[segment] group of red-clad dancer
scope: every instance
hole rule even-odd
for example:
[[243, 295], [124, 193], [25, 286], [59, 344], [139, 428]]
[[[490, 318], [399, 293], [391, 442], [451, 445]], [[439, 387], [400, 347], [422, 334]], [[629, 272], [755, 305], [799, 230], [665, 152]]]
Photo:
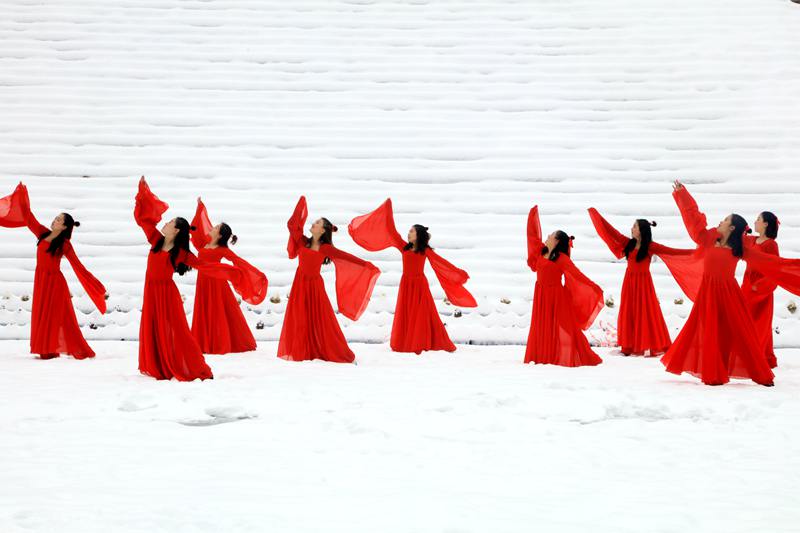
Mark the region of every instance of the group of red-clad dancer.
[[[669, 373], [691, 373], [710, 385], [724, 384], [731, 378], [748, 378], [762, 385], [772, 386], [776, 364], [772, 340], [773, 291], [779, 286], [800, 295], [800, 260], [780, 258], [776, 242], [779, 220], [771, 212], [761, 212], [754, 226], [758, 237], [750, 237], [744, 218], [733, 213], [711, 229], [686, 188], [676, 180], [673, 194], [695, 249], [673, 249], [652, 241], [651, 221], [637, 219], [628, 238], [614, 228], [593, 208], [588, 211], [597, 232], [617, 258], [627, 258], [618, 322], [619, 347], [623, 355], [659, 355]], [[256, 342], [230, 286], [247, 302], [256, 306], [266, 298], [267, 277], [228, 248], [238, 240], [227, 223], [213, 225], [200, 198], [193, 222], [178, 217], [156, 228], [168, 206], [140, 179], [133, 217], [143, 231], [150, 247], [145, 278], [139, 339], [139, 370], [157, 379], [195, 380], [214, 377], [203, 355], [255, 351]], [[278, 357], [294, 361], [317, 359], [346, 363], [356, 360], [340, 328], [320, 274], [323, 264], [334, 263], [338, 312], [355, 321], [365, 312], [380, 271], [372, 264], [332, 246], [332, 237], [338, 228], [325, 218], [317, 219], [304, 234], [308, 212], [305, 197], [301, 197], [287, 225], [289, 231], [288, 256], [298, 260], [278, 345]], [[537, 206], [531, 209], [528, 219], [528, 265], [537, 275], [525, 362], [575, 367], [602, 363], [584, 335], [604, 305], [603, 290], [578, 270], [570, 258], [573, 238], [559, 230], [543, 239]], [[375, 210], [352, 220], [347, 229], [355, 242], [370, 252], [394, 247], [401, 253], [403, 267], [390, 341], [391, 349], [401, 353], [456, 349], [440, 319], [423, 269], [428, 259], [449, 301], [457, 307], [476, 307], [476, 301], [464, 286], [470, 276], [439, 256], [429, 245], [430, 233], [423, 225], [414, 225], [404, 240], [395, 228], [391, 199]], [[38, 240], [31, 320], [31, 351], [46, 360], [66, 353], [80, 360], [95, 355], [82, 336], [60, 266], [61, 258], [66, 256], [84, 289], [102, 314], [106, 311], [106, 289], [79, 261], [69, 239], [78, 223], [67, 213], [58, 214], [48, 230], [32, 214], [26, 187], [21, 182], [12, 194], [0, 200], [0, 227], [28, 227]], [[675, 342], [671, 342], [650, 274], [651, 256], [660, 257], [685, 293], [695, 304]], [[198, 270], [192, 325], [187, 322], [181, 297], [172, 275]], [[736, 283], [735, 269], [740, 258], [748, 262], [743, 285]], [[190, 243], [199, 251], [193, 255]]]

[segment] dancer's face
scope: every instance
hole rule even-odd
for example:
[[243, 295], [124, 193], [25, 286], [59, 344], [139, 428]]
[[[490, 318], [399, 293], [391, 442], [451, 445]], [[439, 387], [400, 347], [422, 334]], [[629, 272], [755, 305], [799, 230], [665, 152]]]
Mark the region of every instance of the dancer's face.
[[408, 233], [408, 242], [412, 244], [416, 243], [417, 238], [417, 234], [416, 229], [412, 226]]
[[176, 226], [176, 219], [173, 219], [168, 222], [162, 227], [161, 231], [164, 236], [168, 238], [173, 238], [180, 232]]
[[63, 231], [67, 228], [64, 223], [64, 217], [63, 213], [55, 217], [51, 224], [51, 230], [55, 232], [59, 232]]
[[311, 235], [317, 238], [322, 236], [325, 232], [323, 219], [317, 219], [312, 225], [310, 229]]
[[218, 224], [212, 228], [208, 235], [209, 241], [213, 244], [217, 244], [219, 240], [220, 236], [220, 230], [221, 224]]
[[548, 250], [552, 251], [555, 247], [557, 244], [556, 232], [551, 232], [553, 233], [549, 234], [546, 240], [545, 245], [548, 249]]
[[719, 223], [717, 229], [722, 236], [727, 238], [732, 233], [735, 228], [732, 224], [732, 215], [729, 215]]
[[633, 239], [639, 239], [641, 235], [640, 234], [640, 230], [638, 222], [635, 221], [631, 229], [631, 235]]
[[759, 215], [755, 221], [754, 225], [755, 231], [758, 235], [764, 235], [765, 232], [767, 228], [767, 224], [763, 219], [761, 215]]

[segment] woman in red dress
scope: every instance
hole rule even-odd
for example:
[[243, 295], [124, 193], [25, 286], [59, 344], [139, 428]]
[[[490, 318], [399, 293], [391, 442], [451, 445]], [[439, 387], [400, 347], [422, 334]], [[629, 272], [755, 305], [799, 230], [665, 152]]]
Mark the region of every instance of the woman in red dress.
[[[774, 351], [772, 329], [774, 298], [773, 294], [777, 286], [776, 282], [769, 277], [762, 274], [748, 263], [743, 280], [742, 289], [748, 309], [754, 322], [756, 333], [764, 349], [765, 355], [771, 368], [777, 367], [777, 361]], [[780, 223], [775, 214], [771, 212], [766, 211], [761, 213], [755, 222], [755, 231], [759, 237], [747, 237], [747, 244], [754, 246], [763, 253], [779, 257], [779, 248], [776, 240]]]
[[687, 372], [699, 377], [705, 384], [720, 385], [728, 382], [730, 378], [750, 379], [760, 384], [772, 387], [774, 378], [746, 304], [745, 298], [735, 278], [736, 265], [741, 258], [791, 292], [800, 293], [797, 261], [783, 259], [763, 253], [745, 243], [746, 221], [735, 213], [721, 221], [717, 228], [708, 229], [705, 215], [700, 212], [694, 199], [680, 182], [676, 180], [673, 194], [690, 237], [698, 244], [696, 255], [698, 267], [697, 272], [684, 274], [700, 281], [696, 289], [686, 292], [695, 301], [692, 310], [682, 330], [662, 359], [667, 371], [677, 374]]
[[625, 237], [603, 218], [596, 209], [590, 208], [589, 213], [596, 230], [614, 255], [619, 259], [626, 257], [627, 265], [622, 286], [618, 319], [618, 342], [621, 352], [625, 355], [663, 355], [671, 344], [670, 337], [655, 290], [650, 271], [651, 257], [656, 255], [666, 261], [675, 256], [689, 256], [695, 253], [693, 249], [681, 250], [664, 246], [652, 241], [652, 229], [657, 224], [644, 219], [636, 219], [631, 230], [631, 237]]
[[0, 199], [0, 227], [18, 227], [27, 226], [37, 239], [37, 257], [34, 281], [31, 318], [31, 353], [39, 354], [41, 359], [52, 359], [66, 353], [77, 359], [93, 358], [95, 354], [82, 336], [72, 304], [68, 285], [60, 269], [61, 257], [66, 257], [78, 279], [100, 312], [106, 312], [105, 288], [83, 265], [78, 258], [71, 243], [72, 229], [80, 225], [69, 213], [61, 213], [53, 221], [49, 229], [38, 222], [31, 211], [27, 189], [21, 182], [10, 196]]
[[603, 306], [603, 296], [602, 289], [580, 272], [570, 259], [570, 252], [573, 238], [560, 230], [550, 234], [543, 244], [537, 205], [529, 212], [527, 233], [528, 241], [528, 265], [537, 275], [534, 293], [532, 317], [524, 363], [549, 364], [572, 367], [601, 364], [602, 360], [591, 348], [582, 331], [589, 327]]
[[182, 381], [214, 378], [195, 339], [192, 335], [187, 322], [180, 293], [172, 278], [175, 272], [182, 276], [192, 268], [199, 268], [232, 280], [238, 275], [232, 267], [223, 264], [207, 265], [199, 261], [190, 251], [190, 226], [187, 220], [181, 217], [175, 218], [164, 224], [160, 231], [155, 227], [169, 206], [153, 194], [142, 176], [140, 181], [134, 213], [134, 218], [143, 231], [151, 247], [147, 262], [139, 337], [139, 368], [142, 373], [158, 379], [175, 379]]
[[430, 235], [426, 226], [413, 225], [408, 234], [408, 241], [403, 240], [395, 226], [391, 199], [387, 199], [381, 206], [371, 213], [354, 218], [347, 229], [355, 242], [369, 251], [377, 251], [392, 247], [402, 252], [403, 272], [400, 282], [391, 335], [390, 345], [392, 350], [398, 352], [413, 352], [419, 355], [422, 351], [439, 350], [453, 352], [456, 348], [450, 339], [437, 311], [424, 270], [427, 257], [450, 302], [454, 305], [464, 307], [477, 307], [475, 299], [463, 286], [469, 278], [467, 273], [446, 261], [429, 246]]
[[302, 233], [307, 216], [306, 198], [301, 196], [293, 214], [287, 224], [290, 234], [287, 250], [290, 258], [299, 257], [299, 262], [289, 296], [278, 348], [278, 357], [289, 360], [298, 361], [316, 359], [345, 363], [353, 362], [355, 358], [344, 337], [327, 294], [320, 271], [323, 264], [333, 262], [336, 270], [336, 292], [339, 311], [352, 320], [357, 320], [365, 310], [380, 271], [372, 264], [335, 248], [332, 244], [332, 235], [337, 229], [327, 218], [321, 218], [312, 223], [310, 239]]
[[[203, 353], [217, 354], [238, 353], [256, 350], [256, 341], [252, 333], [227, 281], [213, 277], [200, 270], [197, 277], [192, 326], [191, 330]], [[259, 305], [266, 296], [268, 283], [265, 275], [231, 251], [228, 245], [237, 243], [238, 237], [232, 234], [231, 226], [223, 222], [214, 226], [211, 222], [204, 204], [198, 197], [197, 211], [191, 225], [197, 229], [192, 232], [192, 242], [198, 251], [198, 259], [205, 263], [221, 263], [223, 258], [231, 262], [242, 274], [242, 279], [248, 281], [249, 289], [246, 294], [242, 295], [243, 300], [252, 305]]]

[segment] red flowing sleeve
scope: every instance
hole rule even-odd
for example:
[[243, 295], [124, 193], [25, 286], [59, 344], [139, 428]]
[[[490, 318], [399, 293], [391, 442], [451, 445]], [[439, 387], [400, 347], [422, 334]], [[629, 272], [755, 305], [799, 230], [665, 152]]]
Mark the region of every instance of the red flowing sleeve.
[[800, 260], [782, 258], [777, 255], [762, 252], [754, 246], [745, 246], [743, 259], [747, 262], [748, 266], [763, 276], [758, 282], [758, 292], [765, 292], [776, 284], [795, 295], [800, 295]]
[[631, 238], [626, 237], [618, 231], [594, 208], [589, 208], [588, 211], [592, 222], [598, 234], [608, 247], [614, 256], [619, 259], [624, 258], [624, 250]]
[[160, 200], [150, 189], [143, 177], [139, 183], [134, 212], [134, 217], [136, 222], [142, 229], [151, 245], [155, 245], [162, 236], [161, 232], [156, 228], [156, 224], [160, 221], [163, 214], [168, 208], [168, 204]]
[[178, 263], [184, 263], [190, 267], [203, 273], [211, 277], [228, 281], [232, 283], [235, 287], [241, 283], [241, 273], [235, 266], [219, 262], [207, 262], [200, 259], [191, 252], [183, 251], [178, 257]]
[[719, 235], [716, 229], [708, 229], [706, 216], [700, 211], [696, 202], [685, 187], [673, 192], [673, 196], [680, 211], [682, 219], [691, 239], [700, 246], [707, 246], [717, 239]]
[[371, 263], [336, 248], [327, 244], [320, 246], [320, 251], [332, 260], [335, 266], [336, 276], [336, 292], [339, 311], [344, 315], [352, 320], [358, 320], [365, 310], [368, 304], [376, 282], [380, 274], [380, 270]]
[[241, 296], [243, 300], [252, 305], [258, 305], [265, 299], [268, 289], [268, 281], [266, 275], [262, 272], [227, 248], [224, 251], [224, 257], [233, 263], [234, 267], [239, 270], [239, 276], [232, 283], [235, 291]]
[[703, 257], [701, 248], [691, 249], [682, 249], [672, 248], [653, 242], [650, 245], [650, 251], [653, 255], [657, 255], [664, 263], [684, 293], [691, 301], [695, 301], [702, 280], [704, 269]]
[[198, 199], [196, 211], [191, 223], [196, 229], [191, 232], [191, 237], [192, 243], [197, 250], [202, 250], [209, 242], [208, 234], [212, 231], [213, 227], [204, 204], [200, 199]]
[[541, 253], [543, 245], [540, 221], [537, 205], [530, 210], [527, 223], [527, 262], [532, 271], [536, 271], [538, 261], [542, 258]]
[[589, 328], [601, 310], [604, 304], [603, 292], [601, 288], [587, 277], [577, 268], [569, 257], [561, 253], [556, 261], [565, 275], [565, 288], [570, 295], [576, 321], [583, 331]]
[[64, 245], [64, 255], [68, 260], [80, 283], [102, 315], [106, 312], [106, 299], [105, 301], [106, 290], [102, 283], [89, 272], [78, 258], [70, 241], [66, 241]]
[[302, 195], [297, 203], [293, 213], [287, 223], [287, 227], [289, 231], [289, 239], [287, 247], [288, 257], [293, 260], [298, 254], [301, 247], [305, 246], [306, 238], [303, 234], [303, 230], [308, 214], [306, 198]]
[[26, 186], [20, 182], [12, 193], [6, 197], [0, 198], [0, 227], [15, 228], [28, 226], [29, 217], [31, 216], [29, 199]]
[[383, 204], [370, 213], [354, 218], [348, 226], [348, 233], [358, 245], [369, 251], [379, 251], [390, 247], [394, 247], [402, 251], [407, 243], [402, 239], [395, 226], [392, 203], [391, 199], [387, 199]]
[[[768, 276], [764, 276], [757, 270], [753, 269], [755, 275], [751, 277], [751, 290], [759, 294], [771, 294], [777, 287], [777, 281]], [[755, 238], [753, 246], [757, 246], [756, 250], [768, 255], [780, 256], [778, 244], [775, 240], [771, 239], [760, 245], [755, 244]]]
[[440, 256], [433, 249], [428, 248], [425, 253], [449, 301], [454, 305], [462, 307], [477, 307], [477, 302], [470, 292], [463, 286], [469, 279], [467, 272], [458, 268]]

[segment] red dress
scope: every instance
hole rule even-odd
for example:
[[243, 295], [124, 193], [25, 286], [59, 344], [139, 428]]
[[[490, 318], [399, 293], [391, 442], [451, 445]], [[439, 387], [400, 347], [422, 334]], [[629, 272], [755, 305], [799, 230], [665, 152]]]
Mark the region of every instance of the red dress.
[[339, 311], [352, 320], [357, 320], [365, 310], [380, 271], [373, 265], [325, 243], [316, 251], [305, 246], [308, 240], [303, 234], [303, 227], [307, 216], [306, 197], [301, 197], [287, 225], [290, 235], [287, 251], [290, 258], [298, 257], [299, 262], [290, 292], [280, 337], [277, 356], [282, 358], [295, 361], [318, 359], [334, 362], [354, 362], [355, 356], [349, 347], [338, 323], [332, 306], [325, 290], [324, 282], [320, 272], [324, 260], [327, 256], [333, 261], [336, 271], [336, 291]]
[[[697, 254], [699, 268], [695, 276], [701, 279], [696, 294], [689, 294], [695, 303], [686, 322], [673, 344], [661, 360], [668, 371], [677, 374], [687, 372], [699, 377], [708, 385], [726, 384], [730, 378], [748, 378], [760, 384], [772, 385], [774, 376], [765, 357], [763, 345], [759, 341], [742, 292], [735, 278], [735, 271], [739, 258], [734, 256], [730, 248], [717, 246], [720, 235], [716, 229], [706, 229], [706, 216], [699, 211], [696, 203], [687, 190], [683, 188], [673, 193], [690, 236], [698, 245]], [[772, 258], [745, 245], [743, 259], [761, 269], [772, 269], [777, 280], [787, 282], [789, 287], [796, 290], [797, 279], [793, 280], [791, 261]], [[781, 265], [790, 265], [789, 269], [781, 269]]]
[[[528, 225], [528, 265], [537, 275], [534, 293], [531, 324], [524, 363], [549, 364], [572, 367], [601, 364], [602, 360], [591, 348], [582, 330], [589, 328], [603, 306], [603, 296], [602, 289], [580, 272], [567, 254], [561, 254], [554, 262], [541, 254], [543, 245], [537, 205], [529, 212]], [[567, 281], [562, 284], [562, 277]]]
[[403, 272], [400, 282], [391, 335], [390, 345], [393, 351], [419, 353], [429, 350], [444, 350], [452, 353], [456, 349], [449, 337], [436, 308], [424, 270], [426, 259], [429, 261], [449, 300], [454, 305], [464, 307], [477, 307], [475, 299], [463, 286], [469, 278], [468, 274], [443, 259], [430, 248], [421, 254], [406, 248], [407, 244], [395, 228], [391, 199], [387, 199], [379, 208], [370, 213], [353, 219], [348, 228], [350, 234], [355, 242], [369, 251], [379, 251], [393, 246], [402, 253]]
[[[252, 333], [227, 281], [212, 276], [201, 270], [197, 277], [192, 326], [191, 330], [203, 353], [217, 354], [236, 353], [251, 351], [256, 349], [256, 341]], [[198, 252], [198, 257], [201, 262], [211, 264], [219, 264], [223, 258], [231, 262], [242, 274], [242, 278], [250, 281], [251, 291], [242, 299], [255, 306], [263, 301], [267, 292], [267, 279], [265, 275], [243, 260], [227, 247], [208, 248], [208, 235], [213, 227], [208, 217], [206, 209], [202, 202], [198, 202], [197, 212], [191, 224], [197, 228], [192, 234], [192, 241]]]
[[[774, 299], [773, 294], [777, 284], [774, 280], [762, 274], [748, 263], [743, 279], [742, 290], [748, 309], [754, 322], [756, 334], [762, 344], [768, 362], [771, 368], [777, 367], [777, 361], [774, 351], [772, 330]], [[748, 242], [762, 253], [779, 256], [779, 248], [777, 242], [770, 238], [759, 244], [755, 238], [749, 237]]]
[[[648, 256], [641, 261], [637, 261], [637, 249], [630, 252], [627, 258], [627, 266], [622, 286], [618, 319], [618, 343], [622, 352], [627, 355], [643, 355], [647, 352], [652, 356], [664, 354], [671, 344], [671, 341], [655, 289], [650, 271], [651, 257], [656, 254], [663, 259], [668, 256], [689, 256], [695, 253], [693, 249], [678, 249], [666, 247], [651, 241], [648, 250]], [[619, 232], [594, 209], [590, 208], [589, 213], [596, 230], [614, 255], [619, 259], [625, 256], [624, 250], [630, 239]]]
[[[81, 284], [102, 314], [106, 311], [105, 288], [83, 265], [78, 258], [70, 241], [65, 240], [61, 254], [53, 255], [47, 252], [50, 242], [41, 239], [37, 246], [37, 259], [34, 280], [31, 320], [31, 353], [39, 354], [47, 358], [56, 357], [60, 354], [68, 354], [77, 359], [95, 357], [94, 353], [85, 340], [80, 330], [72, 303], [68, 285], [60, 269], [61, 257], [66, 257]], [[36, 237], [40, 238], [50, 232], [48, 228], [40, 224], [31, 213], [27, 190], [21, 183], [11, 196], [0, 199], [0, 226], [9, 227], [27, 226]]]
[[[192, 335], [187, 322], [180, 293], [173, 280], [174, 270], [168, 251], [148, 252], [147, 269], [145, 278], [139, 339], [139, 371], [157, 379], [176, 379], [180, 381], [191, 381], [195, 379], [208, 379], [213, 377], [211, 370], [206, 363], [197, 341]], [[168, 206], [152, 193], [146, 183], [140, 181], [134, 214], [136, 222], [143, 230], [152, 248], [162, 236], [155, 226]], [[233, 267], [225, 265], [204, 265], [190, 252], [182, 251], [176, 260], [194, 268], [219, 273], [234, 279]]]

